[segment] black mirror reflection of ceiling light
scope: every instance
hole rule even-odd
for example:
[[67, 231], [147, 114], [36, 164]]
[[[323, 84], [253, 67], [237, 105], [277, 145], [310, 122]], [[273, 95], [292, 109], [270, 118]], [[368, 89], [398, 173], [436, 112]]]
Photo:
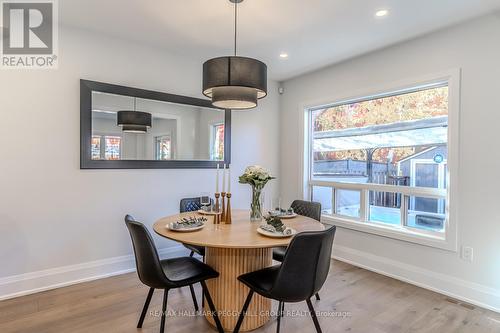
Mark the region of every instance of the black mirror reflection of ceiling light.
[[148, 129], [152, 127], [152, 115], [146, 112], [136, 111], [136, 99], [134, 96], [134, 111], [117, 111], [117, 125], [121, 127], [123, 132], [132, 133], [147, 133]]
[[255, 59], [236, 55], [237, 48], [237, 5], [244, 0], [228, 0], [234, 4], [234, 56], [226, 56], [214, 58], [206, 61], [203, 65], [203, 94], [212, 100], [212, 105], [220, 108], [238, 110], [256, 108], [258, 99], [264, 98], [267, 94], [267, 67], [265, 63]]

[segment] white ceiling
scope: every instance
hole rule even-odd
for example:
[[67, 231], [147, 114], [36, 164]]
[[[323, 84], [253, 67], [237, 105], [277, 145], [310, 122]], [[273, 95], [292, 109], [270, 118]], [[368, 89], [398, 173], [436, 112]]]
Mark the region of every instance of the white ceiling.
[[[500, 0], [278, 0], [247, 0], [239, 5], [239, 55], [255, 57], [268, 64], [269, 77], [276, 80], [282, 80], [408, 39], [500, 9]], [[67, 25], [157, 46], [195, 59], [200, 62], [200, 72], [203, 61], [212, 57], [231, 54], [233, 46], [233, 5], [227, 0], [64, 0], [59, 2], [61, 24]], [[374, 13], [381, 8], [390, 9], [390, 14], [382, 19], [374, 17]], [[289, 58], [285, 60], [279, 58], [280, 52], [288, 52]]]

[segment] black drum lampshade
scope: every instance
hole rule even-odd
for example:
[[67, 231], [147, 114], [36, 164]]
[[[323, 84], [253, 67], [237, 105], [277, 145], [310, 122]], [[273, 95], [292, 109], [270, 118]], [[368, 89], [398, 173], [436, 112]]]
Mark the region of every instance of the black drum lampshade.
[[262, 62], [252, 58], [236, 56], [227, 56], [210, 59], [203, 64], [203, 94], [211, 99], [214, 106], [226, 109], [247, 109], [257, 107], [257, 100], [267, 96], [267, 66]]
[[152, 125], [152, 116], [150, 113], [137, 111], [118, 111], [117, 114], [117, 125], [122, 127], [123, 132], [136, 133], [146, 133]]
[[214, 58], [206, 61], [203, 65], [203, 84], [202, 91], [204, 95], [211, 99], [212, 103], [215, 107], [234, 110], [249, 109], [256, 107], [259, 100], [267, 95], [267, 65], [261, 61], [252, 58], [237, 56], [237, 12], [238, 4], [244, 0], [229, 0], [234, 6], [234, 55]]

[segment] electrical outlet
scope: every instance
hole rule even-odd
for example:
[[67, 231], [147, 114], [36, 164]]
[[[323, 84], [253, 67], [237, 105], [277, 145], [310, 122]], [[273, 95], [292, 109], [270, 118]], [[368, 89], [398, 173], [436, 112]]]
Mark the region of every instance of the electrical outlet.
[[473, 248], [471, 247], [463, 246], [462, 249], [462, 259], [469, 262], [473, 262]]

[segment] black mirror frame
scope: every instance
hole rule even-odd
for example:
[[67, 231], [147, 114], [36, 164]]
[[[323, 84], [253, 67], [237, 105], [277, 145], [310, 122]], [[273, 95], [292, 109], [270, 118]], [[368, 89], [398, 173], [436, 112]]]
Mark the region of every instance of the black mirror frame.
[[92, 92], [96, 91], [121, 95], [168, 102], [209, 108], [216, 109], [209, 100], [202, 99], [147, 90], [105, 83], [80, 79], [80, 169], [212, 169], [223, 163], [230, 165], [231, 159], [231, 110], [227, 109], [225, 111], [224, 148], [224, 161], [196, 160], [167, 160], [163, 161], [153, 160], [91, 160], [92, 113]]

